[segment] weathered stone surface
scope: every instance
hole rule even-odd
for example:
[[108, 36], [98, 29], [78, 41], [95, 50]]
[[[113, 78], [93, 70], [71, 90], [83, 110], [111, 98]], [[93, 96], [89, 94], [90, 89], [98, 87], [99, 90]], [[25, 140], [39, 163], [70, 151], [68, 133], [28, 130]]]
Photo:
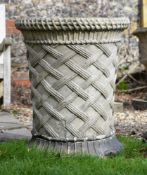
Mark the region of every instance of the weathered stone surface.
[[122, 148], [122, 147], [115, 137], [113, 110], [114, 94], [116, 75], [116, 71], [118, 64], [118, 49], [116, 43], [120, 42], [122, 31], [128, 27], [130, 21], [126, 18], [73, 18], [47, 19], [41, 18], [43, 19], [27, 19], [17, 20], [16, 23], [17, 28], [21, 30], [23, 34], [28, 53], [27, 55], [29, 63], [30, 76], [32, 84], [33, 120], [33, 137], [40, 146], [44, 146], [44, 140], [48, 141], [47, 146], [51, 147], [55, 144], [55, 149], [62, 152], [64, 148], [66, 153], [72, 153], [81, 152], [87, 154], [102, 156], [118, 153]]
[[10, 114], [6, 112], [0, 112], [0, 141], [4, 141], [18, 139], [29, 139], [27, 140], [31, 139], [31, 134], [29, 130], [25, 128], [22, 124]]
[[114, 102], [114, 112], [123, 112], [124, 108], [123, 107], [123, 103], [121, 102]]

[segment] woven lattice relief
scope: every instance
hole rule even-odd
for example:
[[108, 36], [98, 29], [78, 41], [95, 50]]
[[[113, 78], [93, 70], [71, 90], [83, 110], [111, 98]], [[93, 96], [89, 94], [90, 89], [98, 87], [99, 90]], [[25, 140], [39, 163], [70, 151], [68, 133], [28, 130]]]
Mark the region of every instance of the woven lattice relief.
[[111, 153], [115, 153], [121, 150], [121, 145], [115, 137], [113, 110], [114, 94], [117, 66], [118, 62], [117, 53], [117, 44], [121, 39], [121, 33], [128, 25], [129, 21], [125, 18], [115, 18], [111, 19], [105, 18], [96, 18], [80, 19], [69, 18], [65, 19], [46, 19], [18, 20], [16, 24], [18, 28], [22, 30], [27, 48], [30, 73], [30, 78], [32, 82], [33, 119], [33, 141], [42, 148], [52, 148], [58, 151], [64, 151], [68, 153], [74, 153], [79, 152], [91, 154], [96, 154], [100, 156], [107, 155]]
[[117, 60], [117, 47], [113, 44], [98, 44], [96, 45], [58, 45], [52, 46], [44, 45], [40, 46], [36, 45], [31, 46], [27, 45], [28, 50], [32, 83], [33, 102], [34, 112], [34, 117], [41, 122], [38, 126], [35, 120], [34, 126], [36, 131], [48, 136], [58, 138], [72, 138], [76, 137], [81, 138], [95, 138], [99, 135], [108, 135], [113, 132], [113, 120], [112, 116], [114, 95], [113, 94], [115, 84]]

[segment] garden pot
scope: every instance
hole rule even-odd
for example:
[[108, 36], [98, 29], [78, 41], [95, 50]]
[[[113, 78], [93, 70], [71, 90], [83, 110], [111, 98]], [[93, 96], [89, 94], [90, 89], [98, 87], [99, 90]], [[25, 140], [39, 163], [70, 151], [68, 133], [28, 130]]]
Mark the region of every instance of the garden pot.
[[136, 30], [133, 34], [139, 38], [139, 47], [140, 57], [140, 61], [143, 65], [144, 63], [144, 65], [147, 71], [147, 28], [140, 28]]
[[53, 149], [60, 152], [73, 153], [79, 153], [103, 156], [117, 153], [123, 148], [115, 136], [113, 108], [115, 83], [116, 77], [116, 71], [118, 63], [118, 54], [117, 56], [118, 44], [121, 39], [121, 34], [123, 30], [127, 28], [129, 23], [128, 19], [124, 18], [62, 18], [60, 19], [33, 19], [17, 20], [16, 25], [18, 29], [22, 31], [28, 52], [28, 56], [30, 76], [32, 83], [33, 122], [32, 141], [37, 144], [42, 148], [47, 149]]

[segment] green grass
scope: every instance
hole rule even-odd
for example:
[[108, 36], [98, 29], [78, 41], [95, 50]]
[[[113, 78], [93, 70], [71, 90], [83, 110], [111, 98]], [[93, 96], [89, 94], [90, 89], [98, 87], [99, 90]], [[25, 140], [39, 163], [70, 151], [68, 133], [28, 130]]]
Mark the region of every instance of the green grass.
[[28, 152], [27, 141], [17, 141], [6, 143], [0, 144], [0, 175], [147, 175], [147, 158], [145, 158], [143, 154], [140, 150], [145, 149], [147, 145], [136, 139], [125, 137], [121, 137], [120, 140], [124, 145], [124, 151], [120, 154], [114, 157], [104, 158], [105, 159], [90, 156], [82, 155], [84, 156], [78, 155], [68, 155], [50, 152], [40, 151], [34, 148]]

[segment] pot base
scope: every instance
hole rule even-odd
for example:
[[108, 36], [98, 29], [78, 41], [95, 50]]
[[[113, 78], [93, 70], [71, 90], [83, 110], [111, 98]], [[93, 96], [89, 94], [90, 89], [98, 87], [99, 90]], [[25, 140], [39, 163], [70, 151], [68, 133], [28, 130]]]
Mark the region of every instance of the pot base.
[[110, 137], [98, 140], [88, 141], [87, 140], [83, 141], [73, 142], [75, 141], [59, 141], [49, 140], [35, 136], [32, 139], [30, 143], [30, 146], [36, 145], [38, 149], [47, 150], [55, 151], [63, 153], [72, 154], [76, 153], [83, 154], [94, 155], [99, 157], [110, 156], [115, 155], [121, 151], [123, 147], [121, 143], [118, 140], [115, 135]]

